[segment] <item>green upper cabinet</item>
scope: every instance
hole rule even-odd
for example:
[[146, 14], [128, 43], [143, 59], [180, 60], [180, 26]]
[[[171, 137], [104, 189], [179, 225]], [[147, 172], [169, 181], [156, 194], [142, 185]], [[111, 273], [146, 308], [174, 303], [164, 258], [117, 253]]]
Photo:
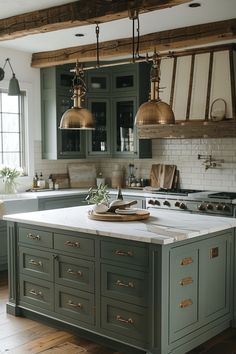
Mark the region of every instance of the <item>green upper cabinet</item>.
[[149, 87], [150, 65], [146, 63], [131, 64], [122, 65], [85, 71], [85, 79], [87, 86], [87, 92], [85, 98], [84, 106], [90, 110], [93, 114], [95, 119], [95, 131], [81, 132], [77, 130], [60, 130], [58, 127], [63, 113], [72, 106], [71, 93], [71, 88], [73, 75], [70, 71], [72, 66], [66, 65], [41, 69], [41, 96], [42, 118], [42, 150], [43, 158], [48, 159], [79, 158], [93, 157], [144, 158], [150, 158], [152, 153], [151, 140], [143, 139], [139, 140], [137, 134], [137, 130], [134, 124], [135, 115], [139, 105], [148, 100], [149, 92]]
[[136, 112], [140, 104], [148, 100], [149, 92], [149, 84], [150, 66], [146, 63], [133, 64], [121, 65], [87, 71], [86, 78], [88, 89], [86, 97], [87, 107], [93, 112], [96, 123], [96, 129], [92, 132], [88, 132], [88, 140], [87, 155], [93, 157], [97, 155], [124, 158], [130, 158], [134, 157], [141, 158], [150, 158], [152, 153], [152, 144], [151, 140], [139, 140], [134, 122]]
[[86, 133], [74, 130], [59, 130], [59, 126], [62, 115], [66, 110], [72, 107], [71, 92], [71, 87], [73, 75], [70, 71], [71, 66], [67, 65], [45, 68], [41, 69], [41, 99], [42, 121], [42, 157], [46, 159], [80, 158], [85, 157], [85, 134]]

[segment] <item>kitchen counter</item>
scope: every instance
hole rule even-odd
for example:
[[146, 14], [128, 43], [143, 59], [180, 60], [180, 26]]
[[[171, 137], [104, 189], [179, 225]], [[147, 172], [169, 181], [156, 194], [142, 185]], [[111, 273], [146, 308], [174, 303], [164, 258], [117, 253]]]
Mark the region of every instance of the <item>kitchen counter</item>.
[[62, 209], [23, 213], [12, 215], [7, 215], [3, 217], [4, 220], [24, 223], [46, 227], [53, 227], [58, 229], [69, 230], [78, 232], [82, 232], [124, 239], [129, 239], [149, 243], [166, 244], [211, 233], [229, 229], [236, 226], [236, 219], [192, 214], [166, 210], [149, 209], [150, 213], [150, 219], [143, 221], [121, 222], [104, 222], [92, 220], [88, 218], [88, 212], [92, 206], [75, 207]]

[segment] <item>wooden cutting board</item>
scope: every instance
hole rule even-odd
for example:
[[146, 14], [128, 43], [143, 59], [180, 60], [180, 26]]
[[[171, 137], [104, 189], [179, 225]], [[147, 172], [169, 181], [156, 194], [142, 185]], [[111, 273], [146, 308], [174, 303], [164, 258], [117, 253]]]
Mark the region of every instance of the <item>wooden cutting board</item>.
[[176, 169], [176, 165], [155, 164], [154, 164], [151, 169], [150, 178], [152, 188], [153, 187], [159, 188], [170, 189], [172, 188]]
[[101, 221], [135, 221], [148, 219], [150, 215], [150, 212], [144, 209], [140, 209], [135, 213], [137, 214], [121, 215], [109, 212], [103, 213], [97, 213], [93, 211], [91, 211], [88, 215], [89, 218], [94, 220]]
[[94, 164], [90, 163], [70, 163], [72, 164], [68, 164], [68, 171], [70, 182], [71, 189], [72, 188], [83, 188], [92, 187], [96, 185], [96, 168]]

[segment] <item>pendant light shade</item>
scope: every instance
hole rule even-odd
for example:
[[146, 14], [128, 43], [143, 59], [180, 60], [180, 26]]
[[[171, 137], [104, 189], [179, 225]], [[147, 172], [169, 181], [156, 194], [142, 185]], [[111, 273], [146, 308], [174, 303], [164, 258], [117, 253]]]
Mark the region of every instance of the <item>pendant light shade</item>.
[[10, 66], [12, 73], [13, 76], [12, 77], [10, 80], [9, 84], [8, 93], [9, 96], [19, 96], [20, 94], [20, 90], [19, 83], [16, 77], [15, 78], [15, 74], [11, 65], [10, 60], [11, 59], [7, 58], [3, 67], [4, 68], [0, 68], [0, 81], [4, 79], [5, 73], [4, 69], [5, 69], [6, 64], [8, 63], [9, 67]]
[[150, 100], [142, 104], [139, 108], [136, 114], [135, 120], [135, 124], [138, 126], [150, 125], [155, 124], [175, 124], [175, 119], [174, 114], [170, 106], [166, 103], [161, 100], [159, 96], [160, 70], [160, 59], [158, 59], [157, 55], [158, 54], [154, 53], [153, 58], [153, 64], [151, 70], [151, 87]]
[[11, 96], [16, 96], [20, 95], [20, 89], [18, 80], [16, 78], [14, 73], [13, 72], [13, 77], [10, 79], [8, 91], [8, 95]]
[[73, 103], [73, 108], [69, 109], [63, 114], [60, 122], [59, 129], [88, 130], [95, 129], [95, 122], [91, 112], [85, 108], [81, 108], [81, 97], [85, 96], [86, 90], [86, 85], [83, 79], [83, 72], [77, 62], [75, 70], [75, 75], [72, 82], [72, 86], [73, 96], [72, 95]]

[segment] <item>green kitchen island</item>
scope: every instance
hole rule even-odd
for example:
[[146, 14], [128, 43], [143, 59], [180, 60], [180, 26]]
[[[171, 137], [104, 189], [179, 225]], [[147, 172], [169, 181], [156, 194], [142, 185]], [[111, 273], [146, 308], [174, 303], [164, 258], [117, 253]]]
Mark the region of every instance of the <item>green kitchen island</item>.
[[94, 221], [88, 218], [90, 206], [76, 207], [9, 215], [3, 217], [8, 223], [9, 300], [7, 306], [7, 313], [15, 315], [25, 315], [35, 319], [42, 318], [51, 319], [63, 328], [71, 328], [83, 336], [110, 346], [125, 353], [172, 354], [183, 354], [227, 328], [236, 324], [235, 293], [235, 235], [236, 219], [193, 214], [174, 211], [150, 209], [150, 219], [143, 221], [117, 222]]

